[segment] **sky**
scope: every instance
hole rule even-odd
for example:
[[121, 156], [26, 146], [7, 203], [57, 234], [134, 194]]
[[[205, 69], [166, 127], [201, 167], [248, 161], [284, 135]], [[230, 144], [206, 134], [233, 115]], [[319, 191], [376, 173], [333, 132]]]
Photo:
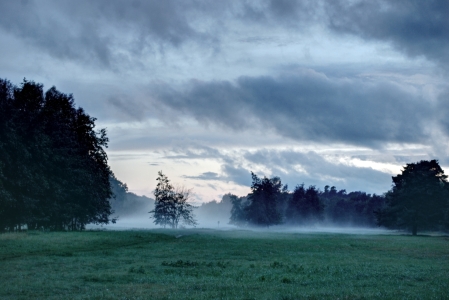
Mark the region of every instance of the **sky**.
[[297, 184], [314, 185], [322, 190], [327, 185], [346, 190], [382, 194], [392, 187], [391, 177], [399, 174], [404, 164], [436, 158], [449, 174], [449, 1], [319, 0], [308, 1], [278, 0], [243, 1], [187, 0], [139, 0], [129, 1], [107, 0], [53, 0], [0, 0], [0, 76], [18, 85], [26, 78], [75, 96], [75, 103], [96, 119], [97, 128], [107, 128], [110, 141], [107, 151], [110, 165], [117, 178], [127, 184], [131, 192], [152, 197], [158, 171], [163, 171], [173, 183], [192, 189], [196, 203], [221, 199], [222, 194], [231, 193], [242, 196], [250, 192], [251, 172], [268, 177], [278, 176], [292, 191]]

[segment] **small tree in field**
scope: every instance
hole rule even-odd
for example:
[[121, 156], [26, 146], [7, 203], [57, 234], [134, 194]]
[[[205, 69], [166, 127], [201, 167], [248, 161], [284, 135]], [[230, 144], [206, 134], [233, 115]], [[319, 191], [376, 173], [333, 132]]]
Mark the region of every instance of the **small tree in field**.
[[155, 224], [163, 226], [164, 228], [168, 225], [171, 224], [170, 219], [170, 215], [174, 205], [174, 187], [170, 183], [168, 178], [159, 170], [157, 179], [158, 183], [154, 192], [155, 198], [155, 208], [149, 212], [151, 214]]
[[153, 216], [155, 225], [162, 225], [165, 229], [167, 225], [173, 228], [177, 228], [180, 221], [187, 225], [195, 226], [197, 223], [193, 215], [193, 210], [195, 207], [188, 203], [190, 196], [190, 190], [183, 188], [174, 188], [170, 183], [169, 179], [159, 170], [157, 179], [158, 183], [154, 192], [155, 198], [155, 208], [149, 212]]

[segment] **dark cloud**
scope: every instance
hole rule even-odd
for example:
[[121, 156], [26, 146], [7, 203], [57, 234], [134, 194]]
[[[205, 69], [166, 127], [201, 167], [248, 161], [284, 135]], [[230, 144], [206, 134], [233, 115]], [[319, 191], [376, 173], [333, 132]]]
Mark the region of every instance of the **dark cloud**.
[[[267, 0], [235, 2], [228, 1], [200, 0], [179, 1], [173, 0], [143, 0], [125, 1], [115, 0], [41, 1], [30, 0], [26, 1], [0, 1], [0, 28], [17, 36], [58, 58], [98, 64], [103, 67], [113, 67], [118, 63], [128, 60], [137, 60], [145, 53], [164, 53], [167, 48], [177, 49], [191, 43], [199, 46], [195, 51], [217, 52], [224, 37], [239, 28], [244, 40], [255, 42], [266, 41], [265, 33], [276, 27], [294, 36], [316, 25], [325, 25], [335, 32], [354, 34], [365, 39], [391, 42], [394, 47], [412, 57], [422, 55], [447, 67], [449, 59], [449, 2], [445, 0], [414, 1], [408, 0], [388, 1], [384, 0], [362, 1], [325, 0], [317, 1]], [[257, 28], [261, 36], [247, 37], [250, 28]]]
[[106, 35], [101, 34], [97, 19], [92, 16], [89, 17], [89, 10], [83, 15], [78, 15], [75, 11], [72, 15], [70, 12], [61, 12], [60, 7], [64, 1], [58, 2], [14, 1], [0, 1], [0, 27], [7, 31], [44, 50], [55, 57], [63, 59], [80, 60], [89, 62], [98, 63], [105, 66], [109, 65], [111, 57], [111, 51], [109, 46], [109, 39]]
[[178, 89], [162, 85], [154, 87], [158, 105], [162, 104], [182, 113], [194, 116], [199, 122], [218, 124], [224, 127], [239, 130], [256, 127], [268, 130], [272, 129], [285, 136], [301, 141], [340, 142], [378, 147], [387, 142], [410, 143], [425, 142], [428, 138], [426, 131], [430, 124], [433, 111], [431, 105], [420, 96], [393, 83], [381, 81], [371, 81], [357, 78], [347, 79], [329, 78], [322, 74], [307, 69], [297, 73], [276, 77], [240, 77], [233, 83], [226, 81], [215, 81], [209, 82], [191, 81], [183, 88]]
[[216, 149], [210, 147], [199, 145], [192, 143], [183, 143], [183, 145], [178, 147], [172, 148], [170, 151], [171, 154], [164, 156], [165, 159], [192, 159], [221, 158], [222, 154]]
[[247, 186], [251, 186], [251, 170], [249, 170], [245, 168], [240, 164], [234, 161], [229, 160], [229, 161], [224, 163], [221, 168], [225, 176], [224, 177], [224, 181], [231, 181], [240, 185]]
[[449, 113], [449, 88], [442, 92], [439, 96], [438, 106], [437, 108], [438, 116], [441, 121], [441, 124], [444, 132], [448, 135], [449, 135], [449, 117], [448, 119]]
[[134, 120], [142, 120], [145, 115], [144, 112], [147, 109], [142, 109], [146, 106], [142, 103], [139, 103], [127, 97], [122, 95], [118, 96], [114, 95], [110, 96], [107, 102], [111, 107], [115, 108], [115, 111], [118, 112], [126, 118]]
[[377, 40], [391, 42], [394, 47], [412, 57], [423, 55], [427, 58], [440, 64], [447, 68], [449, 64], [449, 0], [433, 0], [423, 1], [401, 0], [390, 1], [384, 0], [362, 1], [327, 1], [326, 10], [328, 14], [330, 28], [337, 32], [354, 34], [368, 40]]
[[0, 1], [0, 27], [7, 31], [44, 50], [56, 58], [94, 63], [104, 67], [111, 67], [111, 63], [128, 59], [130, 55], [140, 55], [143, 51], [164, 52], [165, 47], [180, 47], [187, 41], [200, 41], [204, 45], [216, 39], [205, 30], [196, 29], [190, 24], [195, 18], [190, 14], [191, 20], [187, 19], [187, 12], [196, 8], [193, 2], [185, 3], [173, 0], [155, 1], [129, 1], [109, 0], [89, 1], [85, 0], [73, 1], [28, 1]]
[[218, 174], [214, 172], [205, 172], [197, 176], [183, 176], [183, 178], [195, 179], [202, 180], [219, 180], [221, 179], [219, 175], [220, 174]]

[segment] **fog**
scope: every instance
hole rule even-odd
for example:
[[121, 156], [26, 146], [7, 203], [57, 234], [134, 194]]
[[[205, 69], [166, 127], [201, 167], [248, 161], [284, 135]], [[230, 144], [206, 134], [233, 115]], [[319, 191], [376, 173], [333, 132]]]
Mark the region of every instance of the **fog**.
[[[201, 216], [198, 220], [198, 225], [194, 228], [202, 229], [227, 230], [241, 230], [259, 232], [300, 233], [305, 234], [314, 233], [312, 234], [326, 233], [343, 234], [366, 235], [398, 234], [398, 231], [385, 229], [380, 227], [376, 228], [353, 226], [345, 226], [326, 224], [328, 225], [318, 225], [288, 226], [282, 225], [267, 227], [239, 227], [228, 224], [228, 220], [221, 218]], [[155, 225], [149, 215], [138, 214], [121, 218], [114, 224], [102, 225], [95, 225], [91, 224], [87, 226], [87, 229], [94, 230], [104, 229], [105, 230], [145, 230], [162, 228], [159, 226]], [[187, 230], [195, 227], [190, 226], [184, 226], [180, 223], [179, 230]]]
[[[355, 224], [335, 224], [326, 220], [319, 223], [312, 223], [293, 226], [283, 225], [279, 225], [267, 227], [260, 227], [250, 226], [240, 227], [229, 224], [231, 213], [232, 203], [230, 198], [230, 194], [225, 194], [220, 201], [213, 201], [202, 204], [194, 209], [193, 213], [198, 224], [195, 228], [204, 228], [218, 230], [242, 230], [258, 232], [302, 233], [324, 233], [347, 234], [393, 234], [397, 232], [383, 228], [363, 226]], [[126, 193], [125, 197], [115, 199], [113, 206], [115, 213], [113, 217], [118, 218], [115, 224], [111, 223], [106, 225], [88, 225], [86, 229], [99, 230], [97, 229], [112, 230], [144, 230], [161, 228], [162, 227], [154, 224], [154, 220], [148, 212], [154, 209], [154, 200], [144, 196], [138, 196], [132, 193]], [[194, 226], [184, 226], [181, 221], [177, 229], [190, 229]]]

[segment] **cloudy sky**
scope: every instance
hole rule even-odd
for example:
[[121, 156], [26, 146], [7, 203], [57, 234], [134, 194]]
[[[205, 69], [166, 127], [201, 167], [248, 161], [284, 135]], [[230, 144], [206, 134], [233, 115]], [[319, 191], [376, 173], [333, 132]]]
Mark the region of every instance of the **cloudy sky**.
[[24, 77], [44, 84], [46, 90], [54, 85], [62, 92], [73, 93], [77, 104], [97, 119], [98, 128], [107, 128], [110, 141], [108, 152], [110, 165], [118, 178], [128, 184], [130, 191], [151, 196], [156, 183], [157, 172], [161, 170], [175, 183], [192, 189], [198, 202], [214, 200], [229, 192], [242, 196], [250, 192], [251, 170], [260, 176], [278, 176], [293, 189], [296, 184], [315, 185], [323, 190], [325, 184], [349, 191], [359, 190], [380, 194], [391, 188], [391, 175], [397, 175], [405, 163], [437, 158], [449, 174], [449, 1], [318, 0], [228, 1], [204, 0], [64, 1], [0, 0], [0, 76], [18, 85]]

